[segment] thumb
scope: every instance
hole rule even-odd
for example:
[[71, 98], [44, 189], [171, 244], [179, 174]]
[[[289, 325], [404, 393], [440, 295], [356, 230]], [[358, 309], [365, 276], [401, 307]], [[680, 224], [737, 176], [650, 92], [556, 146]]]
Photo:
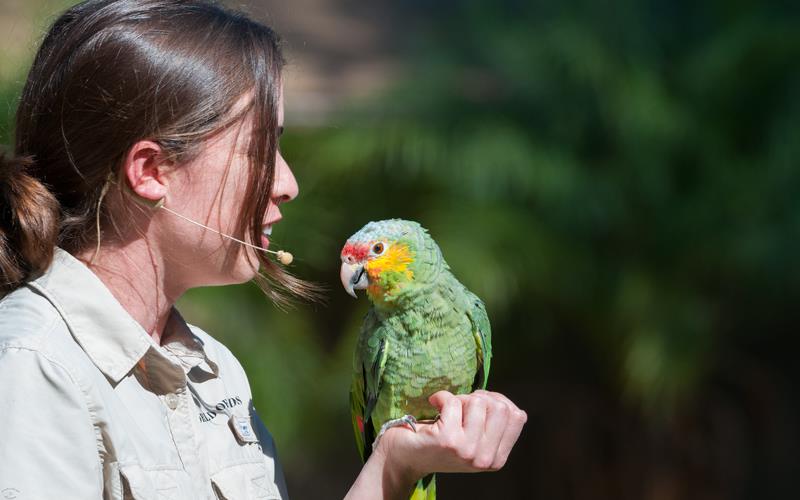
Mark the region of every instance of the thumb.
[[451, 426], [453, 425], [462, 426], [462, 401], [451, 393], [447, 391], [438, 391], [429, 397], [429, 402], [439, 410], [440, 417], [439, 424]]
[[435, 408], [441, 412], [445, 405], [452, 399], [457, 399], [454, 395], [448, 391], [442, 390], [431, 395], [428, 400]]

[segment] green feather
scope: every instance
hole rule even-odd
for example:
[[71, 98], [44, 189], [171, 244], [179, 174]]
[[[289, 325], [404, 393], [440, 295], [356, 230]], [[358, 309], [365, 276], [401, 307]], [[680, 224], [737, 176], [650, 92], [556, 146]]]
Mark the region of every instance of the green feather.
[[[368, 224], [348, 240], [348, 245], [374, 245], [377, 241], [388, 245], [407, 245], [413, 258], [408, 265], [409, 275], [395, 266], [378, 276], [378, 282], [391, 298], [375, 297], [362, 326], [355, 350], [350, 400], [357, 445], [363, 461], [370, 456], [372, 442], [385, 421], [411, 414], [420, 420], [436, 418], [437, 411], [428, 401], [429, 396], [442, 389], [459, 395], [486, 387], [492, 356], [490, 323], [483, 302], [456, 279], [445, 262], [438, 246], [423, 227], [414, 222], [394, 219]], [[435, 478], [431, 475], [418, 483], [411, 498], [435, 499]], [[381, 257], [370, 255], [367, 260]]]

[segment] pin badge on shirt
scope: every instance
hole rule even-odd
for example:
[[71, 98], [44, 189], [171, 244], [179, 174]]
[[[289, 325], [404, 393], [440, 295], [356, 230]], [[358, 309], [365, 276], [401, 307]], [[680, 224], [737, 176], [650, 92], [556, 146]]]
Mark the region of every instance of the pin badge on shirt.
[[229, 419], [229, 425], [238, 439], [242, 444], [258, 442], [258, 438], [255, 433], [250, 422], [250, 418], [241, 416], [231, 415]]

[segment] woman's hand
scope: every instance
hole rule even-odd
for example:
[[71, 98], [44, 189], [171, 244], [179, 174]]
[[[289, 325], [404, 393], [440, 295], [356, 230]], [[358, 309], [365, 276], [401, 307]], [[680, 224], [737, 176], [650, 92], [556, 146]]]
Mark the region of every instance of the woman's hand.
[[479, 390], [469, 395], [454, 395], [446, 391], [440, 391], [432, 395], [428, 400], [439, 410], [440, 418], [434, 424], [418, 424], [416, 433], [404, 427], [390, 429], [383, 435], [375, 452], [387, 455], [387, 465], [403, 470], [416, 479], [433, 472], [473, 472], [498, 470], [504, 465], [527, 419], [527, 415], [505, 396], [499, 393]]
[[[503, 467], [527, 419], [527, 415], [505, 396], [495, 392], [480, 390], [468, 395], [454, 395], [446, 391], [439, 391], [428, 399], [440, 412], [439, 420], [431, 424], [417, 423], [417, 433], [406, 427], [397, 427], [387, 430], [380, 439], [377, 447], [348, 494], [348, 498], [374, 498], [374, 494], [379, 490], [384, 498], [402, 498], [407, 499], [413, 485], [419, 478], [434, 472], [469, 472], [494, 471]], [[377, 475], [381, 476], [369, 479], [365, 476]], [[372, 490], [372, 497], [367, 493]]]

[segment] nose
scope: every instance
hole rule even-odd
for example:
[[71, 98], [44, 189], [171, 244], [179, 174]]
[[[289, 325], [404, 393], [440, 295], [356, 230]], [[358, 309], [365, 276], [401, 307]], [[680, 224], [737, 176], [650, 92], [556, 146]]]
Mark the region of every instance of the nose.
[[275, 166], [276, 170], [272, 193], [272, 198], [276, 204], [293, 200], [299, 194], [299, 188], [295, 178], [288, 164], [278, 151]]

